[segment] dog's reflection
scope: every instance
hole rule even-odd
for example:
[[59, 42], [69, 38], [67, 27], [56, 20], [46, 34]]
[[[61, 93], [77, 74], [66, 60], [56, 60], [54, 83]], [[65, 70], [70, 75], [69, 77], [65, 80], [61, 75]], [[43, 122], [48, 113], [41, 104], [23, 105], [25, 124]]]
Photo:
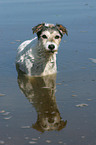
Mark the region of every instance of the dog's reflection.
[[37, 112], [37, 119], [36, 123], [32, 125], [33, 128], [41, 132], [52, 130], [60, 130], [64, 128], [66, 126], [67, 122], [68, 121], [63, 121], [60, 115], [56, 102], [55, 92], [56, 88], [56, 75], [53, 75], [41, 77], [30, 77], [26, 76], [20, 72], [18, 75], [18, 83], [20, 88], [25, 95], [28, 99], [30, 103], [32, 103], [35, 108]]

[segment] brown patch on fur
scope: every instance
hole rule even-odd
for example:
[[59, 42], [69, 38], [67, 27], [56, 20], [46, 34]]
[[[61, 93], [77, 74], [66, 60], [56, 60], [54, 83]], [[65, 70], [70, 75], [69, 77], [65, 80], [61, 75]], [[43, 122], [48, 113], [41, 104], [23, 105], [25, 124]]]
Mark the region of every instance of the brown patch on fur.
[[41, 23], [43, 24], [38, 24], [38, 25], [32, 28], [33, 32], [33, 34], [38, 32], [38, 31], [42, 30], [43, 26], [44, 28], [45, 23]]
[[60, 24], [56, 24], [57, 29], [61, 32], [62, 32], [63, 36], [66, 32], [67, 37], [68, 35], [68, 33], [66, 27], [64, 27], [64, 26]]

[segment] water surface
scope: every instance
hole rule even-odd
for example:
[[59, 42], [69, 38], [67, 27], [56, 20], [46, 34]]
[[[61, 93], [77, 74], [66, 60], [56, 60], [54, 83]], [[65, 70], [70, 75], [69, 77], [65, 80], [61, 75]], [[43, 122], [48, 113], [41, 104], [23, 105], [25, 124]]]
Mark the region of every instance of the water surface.
[[[52, 0], [54, 1], [46, 0], [18, 0], [14, 1], [10, 0], [0, 0], [0, 144], [11, 145], [15, 145], [22, 144], [20, 145], [36, 144], [43, 145], [52, 144], [75, 145], [96, 145], [96, 62], [96, 13], [95, 15], [96, 7], [96, 1], [83, 0], [79, 1], [75, 0], [71, 1], [72, 0]], [[60, 23], [67, 27], [69, 36], [64, 36], [61, 43], [58, 53], [57, 58], [58, 72], [56, 76], [53, 75], [48, 77], [36, 78], [31, 79], [20, 74], [16, 73], [15, 62], [16, 52], [17, 48], [22, 41], [35, 37], [32, 33], [32, 27], [42, 22], [54, 23]]]

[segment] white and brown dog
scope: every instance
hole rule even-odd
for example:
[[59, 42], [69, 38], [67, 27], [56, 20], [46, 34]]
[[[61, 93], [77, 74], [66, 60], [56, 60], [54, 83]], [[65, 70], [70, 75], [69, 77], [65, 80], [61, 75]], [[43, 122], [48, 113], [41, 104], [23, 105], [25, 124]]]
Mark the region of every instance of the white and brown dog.
[[56, 54], [58, 50], [59, 45], [62, 38], [65, 33], [68, 35], [67, 31], [65, 27], [59, 24], [53, 25], [55, 24], [50, 24], [42, 23], [32, 28], [34, 34], [35, 33], [36, 33], [38, 37], [36, 37], [33, 39], [25, 41], [19, 46], [16, 59], [16, 63], [19, 67], [19, 69], [25, 73], [30, 76], [41, 76], [53, 74], [57, 72], [56, 59]]

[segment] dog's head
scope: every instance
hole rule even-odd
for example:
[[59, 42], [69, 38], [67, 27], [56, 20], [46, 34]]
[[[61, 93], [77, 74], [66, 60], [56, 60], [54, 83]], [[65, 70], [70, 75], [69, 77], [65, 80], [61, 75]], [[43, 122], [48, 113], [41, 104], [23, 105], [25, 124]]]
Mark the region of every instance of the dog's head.
[[38, 24], [38, 25], [32, 28], [33, 32], [33, 34], [36, 33], [38, 37], [38, 41], [39, 39], [41, 43], [42, 42], [43, 47], [47, 50], [45, 51], [51, 52], [52, 52], [52, 53], [57, 51], [58, 49], [58, 47], [62, 38], [64, 34], [68, 35], [66, 28], [60, 24], [55, 24], [57, 25], [51, 24], [41, 23], [43, 24]]

